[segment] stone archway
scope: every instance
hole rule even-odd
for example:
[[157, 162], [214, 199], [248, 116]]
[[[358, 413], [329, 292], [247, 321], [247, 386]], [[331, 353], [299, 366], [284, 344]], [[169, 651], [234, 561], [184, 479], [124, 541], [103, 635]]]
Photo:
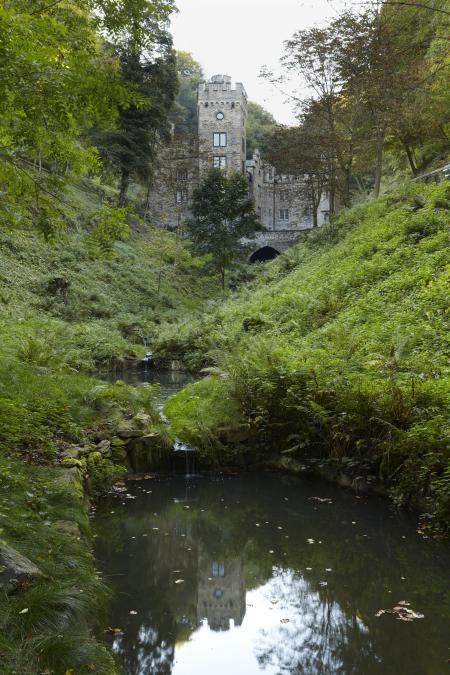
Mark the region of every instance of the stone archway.
[[280, 255], [280, 251], [270, 246], [263, 246], [257, 250], [251, 255], [249, 259], [250, 263], [261, 262], [266, 262], [272, 260]]

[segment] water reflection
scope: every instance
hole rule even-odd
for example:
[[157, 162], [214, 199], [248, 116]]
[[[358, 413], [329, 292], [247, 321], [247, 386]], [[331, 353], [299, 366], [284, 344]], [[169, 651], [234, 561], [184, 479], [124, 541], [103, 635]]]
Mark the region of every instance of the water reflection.
[[244, 577], [244, 567], [243, 556], [238, 556], [222, 561], [213, 560], [206, 554], [200, 550], [198, 562], [197, 611], [197, 620], [199, 625], [204, 618], [212, 631], [228, 631], [232, 620], [234, 626], [240, 626], [245, 615], [246, 605], [246, 597]]
[[[109, 503], [96, 518], [98, 560], [115, 591], [110, 621], [112, 646], [126, 675], [156, 674], [193, 675], [250, 675], [254, 673], [322, 675], [342, 674], [431, 675], [447, 672], [448, 636], [450, 630], [449, 557], [445, 548], [419, 540], [407, 518], [394, 516], [383, 502], [359, 500], [330, 486], [277, 477], [264, 476], [190, 482], [168, 480], [139, 482], [130, 488], [132, 499]], [[375, 617], [377, 610], [394, 606], [403, 599], [425, 615], [425, 619], [405, 624], [390, 616]], [[315, 501], [316, 495], [329, 501]]]

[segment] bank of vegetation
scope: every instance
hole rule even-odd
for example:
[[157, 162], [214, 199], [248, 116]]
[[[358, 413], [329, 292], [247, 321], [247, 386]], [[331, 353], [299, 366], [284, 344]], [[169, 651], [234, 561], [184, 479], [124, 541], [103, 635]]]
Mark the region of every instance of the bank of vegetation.
[[383, 482], [390, 490], [397, 504], [414, 504], [431, 515], [445, 530], [450, 516], [450, 470], [448, 448], [448, 262], [449, 188], [446, 182], [438, 186], [415, 183], [382, 199], [343, 211], [333, 223], [309, 234], [308, 238], [262, 270], [258, 279], [233, 299], [207, 315], [162, 334], [159, 353], [183, 359], [187, 367], [205, 372], [206, 377], [175, 395], [165, 407], [177, 435], [200, 448], [205, 461], [218, 465], [246, 459], [248, 464], [295, 459], [306, 465], [330, 463], [351, 477], [353, 485]]
[[[115, 672], [111, 656], [102, 645], [103, 633], [95, 641], [92, 630], [101, 623], [107, 603], [107, 589], [97, 576], [91, 553], [91, 535], [87, 515], [88, 503], [105, 493], [140, 460], [133, 453], [142, 437], [141, 454], [166, 452], [172, 443], [155, 404], [156, 389], [149, 385], [129, 386], [120, 381], [123, 368], [136, 368], [164, 322], [173, 322], [196, 311], [215, 292], [214, 281], [205, 283], [205, 261], [194, 256], [175, 235], [150, 228], [115, 246], [114, 257], [100, 257], [91, 250], [88, 232], [80, 228], [50, 246], [33, 231], [2, 234], [0, 260], [1, 290], [0, 401], [0, 656], [2, 673], [67, 672]], [[20, 575], [21, 559], [39, 569]], [[6, 583], [11, 574], [21, 580], [17, 587]]]
[[[280, 170], [311, 177], [304, 194], [314, 212], [319, 193], [330, 192], [332, 222], [265, 268], [244, 272], [238, 280], [256, 278], [220, 306], [230, 289], [220, 289], [219, 268], [224, 285], [236, 286], [237, 250], [226, 251], [226, 267], [218, 265], [218, 248], [186, 237], [185, 222], [178, 232], [165, 232], [149, 221], [149, 188], [158, 165], [159, 149], [172, 133], [190, 135], [197, 129], [195, 88], [204, 74], [190, 54], [174, 52], [167, 22], [175, 7], [170, 0], [81, 0], [73, 1], [7, 0], [0, 9], [0, 671], [9, 675], [115, 673], [115, 666], [98, 630], [108, 594], [93, 565], [87, 507], [133, 466], [134, 453], [168, 452], [175, 435], [199, 447], [206, 466], [232, 463], [327, 464], [345, 472], [354, 484], [384, 482], [398, 504], [417, 504], [436, 530], [445, 531], [449, 516], [450, 473], [445, 443], [446, 385], [445, 280], [449, 194], [445, 183], [433, 187], [415, 181], [371, 203], [367, 198], [444, 162], [448, 148], [445, 28], [448, 12], [445, 0], [428, 5], [386, 2], [358, 18], [349, 13], [323, 31], [299, 31], [287, 46], [285, 66], [293, 77], [311, 76], [307, 84], [315, 92], [299, 106], [299, 127], [278, 130], [271, 115], [255, 104], [249, 105], [249, 152], [261, 146]], [[166, 405], [172, 428], [168, 430], [155, 403], [156, 390], [148, 385], [129, 386], [120, 381], [121, 368], [137, 365], [148, 349], [155, 350], [162, 365], [173, 359], [206, 376], [177, 395]], [[196, 221], [212, 234], [230, 220], [228, 212], [217, 222], [204, 211]]]

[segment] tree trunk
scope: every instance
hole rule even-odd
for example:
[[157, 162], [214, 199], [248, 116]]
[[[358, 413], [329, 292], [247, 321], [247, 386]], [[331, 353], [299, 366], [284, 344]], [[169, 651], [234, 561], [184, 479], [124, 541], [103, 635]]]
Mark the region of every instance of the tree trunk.
[[313, 228], [318, 227], [318, 204], [314, 203], [313, 206]]
[[373, 194], [375, 198], [378, 198], [380, 193], [382, 173], [383, 152], [384, 140], [384, 129], [378, 129], [377, 133], [376, 146], [376, 161]]
[[221, 280], [222, 290], [225, 290], [225, 276], [226, 272], [225, 267], [221, 267]]
[[418, 170], [415, 164], [414, 158], [412, 150], [408, 144], [406, 142], [402, 141], [403, 146], [405, 150], [412, 173], [413, 176], [416, 176], [418, 174]]
[[345, 166], [344, 173], [344, 183], [343, 188], [341, 193], [343, 205], [345, 207], [351, 207], [351, 187], [352, 169], [351, 164]]
[[335, 210], [335, 205], [336, 183], [335, 166], [333, 161], [330, 165], [330, 171], [329, 194], [329, 210], [330, 218], [334, 214]]
[[118, 207], [122, 207], [126, 206], [127, 202], [127, 195], [129, 184], [130, 174], [127, 169], [122, 169], [121, 174], [119, 190]]

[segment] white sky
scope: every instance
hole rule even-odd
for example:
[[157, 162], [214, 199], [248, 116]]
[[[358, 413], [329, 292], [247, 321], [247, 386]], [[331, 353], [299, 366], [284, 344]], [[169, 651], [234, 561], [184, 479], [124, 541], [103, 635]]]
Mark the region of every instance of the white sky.
[[271, 85], [258, 77], [262, 64], [277, 69], [283, 50], [283, 41], [289, 38], [295, 31], [312, 25], [325, 23], [344, 4], [344, 0], [177, 0], [179, 12], [172, 20], [172, 31], [176, 49], [189, 51], [202, 66], [207, 77], [217, 73], [223, 73], [231, 76], [233, 80], [243, 82], [250, 100], [255, 101], [268, 109], [280, 123], [293, 123], [295, 119], [285, 96]]

